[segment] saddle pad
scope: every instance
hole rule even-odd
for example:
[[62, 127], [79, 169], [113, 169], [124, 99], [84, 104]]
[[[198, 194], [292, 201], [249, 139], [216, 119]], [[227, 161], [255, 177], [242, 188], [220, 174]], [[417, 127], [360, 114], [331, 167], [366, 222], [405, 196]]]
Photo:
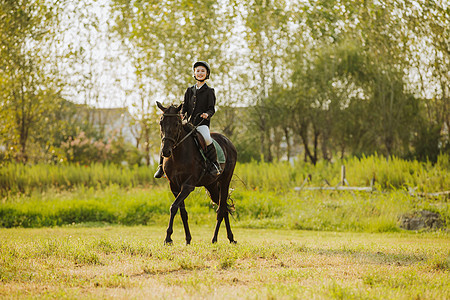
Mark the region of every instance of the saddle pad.
[[224, 152], [220, 145], [213, 139], [213, 143], [215, 147], [217, 153], [217, 157], [218, 163], [222, 164], [226, 162], [226, 160]]

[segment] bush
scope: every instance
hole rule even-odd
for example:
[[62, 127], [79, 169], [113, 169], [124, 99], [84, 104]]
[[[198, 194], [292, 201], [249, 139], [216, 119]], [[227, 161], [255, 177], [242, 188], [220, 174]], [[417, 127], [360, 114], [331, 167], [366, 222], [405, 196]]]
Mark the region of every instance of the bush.
[[146, 190], [138, 191], [129, 196], [126, 191], [117, 186], [112, 186], [102, 191], [98, 191], [91, 189], [86, 190], [82, 188], [72, 193], [59, 193], [41, 194], [35, 193], [29, 196], [13, 198], [9, 203], [0, 204], [0, 227], [32, 227], [55, 226], [84, 223], [102, 223], [131, 225], [148, 224], [156, 214], [168, 213], [171, 200], [167, 199], [171, 195], [165, 191], [156, 191]]
[[105, 188], [112, 185], [117, 185], [123, 188], [127, 188], [139, 186], [155, 186], [164, 184], [165, 181], [156, 181], [153, 177], [154, 166], [149, 167], [136, 165], [130, 166], [124, 166], [112, 164], [92, 164], [87, 166], [76, 164], [68, 164], [48, 165], [44, 164], [28, 165], [9, 163], [0, 168], [0, 196], [12, 195], [20, 193], [31, 194], [33, 191], [44, 192], [49, 189], [71, 189], [77, 187]]
[[[341, 165], [346, 165], [347, 180], [351, 186], [369, 186], [373, 177], [378, 190], [417, 188], [417, 192], [433, 192], [447, 190], [450, 186], [450, 178], [448, 174], [450, 170], [450, 157], [446, 154], [440, 154], [436, 164], [404, 160], [394, 157], [388, 160], [383, 157], [376, 155], [359, 158], [351, 158], [333, 163], [321, 161], [314, 165], [299, 160], [294, 163], [282, 162], [272, 163], [256, 162], [237, 164], [232, 182], [232, 187], [283, 192], [289, 191], [300, 185], [311, 175], [311, 181], [307, 184], [315, 186], [323, 186], [327, 184], [335, 186], [340, 182], [340, 175]], [[35, 191], [43, 192], [49, 189], [71, 189], [76, 187], [103, 188], [113, 185], [117, 185], [123, 188], [127, 188], [143, 186], [163, 186], [168, 182], [164, 180], [156, 180], [152, 177], [155, 166], [150, 167], [137, 165], [125, 166], [114, 164], [104, 164], [96, 163], [88, 165], [69, 164], [48, 165], [44, 164], [30, 165], [7, 163], [0, 168], [0, 196], [13, 195], [19, 193], [29, 194]]]

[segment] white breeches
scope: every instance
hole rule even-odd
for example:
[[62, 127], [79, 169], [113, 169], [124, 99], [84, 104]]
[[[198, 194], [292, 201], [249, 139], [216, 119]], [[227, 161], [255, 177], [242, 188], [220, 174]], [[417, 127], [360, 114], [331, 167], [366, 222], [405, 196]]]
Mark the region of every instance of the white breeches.
[[208, 126], [206, 125], [202, 125], [197, 127], [197, 131], [203, 136], [208, 147], [212, 142], [213, 144], [213, 141], [210, 135], [210, 131]]

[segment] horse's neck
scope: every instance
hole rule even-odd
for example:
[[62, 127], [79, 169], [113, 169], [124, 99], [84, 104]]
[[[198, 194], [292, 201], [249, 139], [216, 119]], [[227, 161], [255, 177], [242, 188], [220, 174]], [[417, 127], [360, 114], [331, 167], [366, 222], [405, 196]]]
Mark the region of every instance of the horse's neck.
[[[174, 149], [173, 157], [175, 161], [184, 162], [185, 162], [191, 158], [192, 154], [191, 150], [196, 148], [193, 136], [196, 133], [191, 133], [191, 130], [189, 130], [183, 126], [181, 132], [179, 139], [179, 141], [183, 141]], [[191, 134], [187, 137], [185, 137], [189, 134]]]

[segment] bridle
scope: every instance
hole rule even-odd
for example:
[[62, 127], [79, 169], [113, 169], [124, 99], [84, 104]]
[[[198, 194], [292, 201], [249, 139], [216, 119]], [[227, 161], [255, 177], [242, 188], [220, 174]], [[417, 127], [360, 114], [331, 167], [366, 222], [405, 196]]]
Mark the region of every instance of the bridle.
[[[166, 140], [170, 141], [174, 143], [174, 147], [173, 145], [172, 149], [175, 149], [178, 144], [179, 144], [178, 141], [180, 137], [181, 131], [179, 128], [177, 137], [176, 139], [171, 137], [166, 137], [165, 135], [162, 139], [163, 144], [165, 140]], [[164, 118], [165, 117], [180, 117], [180, 115], [178, 114], [165, 113], [161, 116]]]

